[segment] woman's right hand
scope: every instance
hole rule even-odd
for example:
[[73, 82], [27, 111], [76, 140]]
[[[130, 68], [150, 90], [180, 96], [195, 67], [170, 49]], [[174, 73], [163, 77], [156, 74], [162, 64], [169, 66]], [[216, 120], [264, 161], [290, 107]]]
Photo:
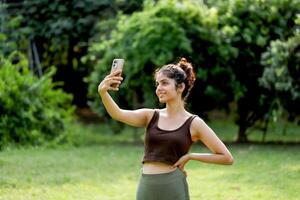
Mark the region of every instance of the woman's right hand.
[[119, 89], [119, 85], [120, 85], [123, 78], [120, 76], [118, 75], [122, 72], [119, 70], [117, 70], [113, 72], [105, 77], [101, 82], [98, 87], [98, 93], [100, 94], [109, 90], [118, 91]]

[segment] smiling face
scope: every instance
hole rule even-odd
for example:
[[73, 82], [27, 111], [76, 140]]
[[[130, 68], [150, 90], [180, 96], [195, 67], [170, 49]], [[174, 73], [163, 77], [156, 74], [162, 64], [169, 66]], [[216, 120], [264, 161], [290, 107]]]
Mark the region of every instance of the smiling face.
[[181, 96], [182, 90], [178, 87], [177, 89], [176, 87], [175, 80], [170, 78], [169, 78], [161, 72], [160, 72], [156, 74], [156, 94], [158, 98], [160, 103], [167, 103], [167, 102], [176, 98], [181, 98]]

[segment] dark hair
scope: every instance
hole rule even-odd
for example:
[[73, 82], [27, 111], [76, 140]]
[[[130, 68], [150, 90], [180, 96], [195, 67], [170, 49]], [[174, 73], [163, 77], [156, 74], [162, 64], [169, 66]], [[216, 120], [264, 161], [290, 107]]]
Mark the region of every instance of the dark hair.
[[160, 68], [156, 70], [155, 75], [160, 72], [162, 73], [169, 78], [174, 79], [176, 88], [177, 88], [179, 84], [183, 83], [185, 84], [185, 88], [182, 94], [182, 98], [185, 100], [186, 100], [194, 84], [196, 78], [195, 77], [195, 73], [194, 73], [192, 64], [188, 62], [185, 58], [181, 58], [179, 62], [176, 64], [169, 64], [165, 65]]

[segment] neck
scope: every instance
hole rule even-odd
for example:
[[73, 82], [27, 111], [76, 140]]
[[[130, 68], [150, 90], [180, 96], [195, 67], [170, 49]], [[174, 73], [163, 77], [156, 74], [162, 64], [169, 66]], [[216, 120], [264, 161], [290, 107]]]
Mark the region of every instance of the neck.
[[166, 111], [168, 115], [175, 115], [182, 114], [184, 111], [185, 113], [184, 102], [180, 97], [179, 99], [177, 99], [171, 102], [167, 102], [166, 105]]

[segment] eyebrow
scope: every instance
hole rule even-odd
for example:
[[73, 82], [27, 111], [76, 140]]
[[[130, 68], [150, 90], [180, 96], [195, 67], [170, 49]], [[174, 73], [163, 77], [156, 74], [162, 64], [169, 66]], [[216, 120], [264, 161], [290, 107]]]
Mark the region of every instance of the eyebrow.
[[163, 79], [159, 80], [161, 81], [155, 81], [158, 82], [167, 81], [169, 80], [165, 78]]

